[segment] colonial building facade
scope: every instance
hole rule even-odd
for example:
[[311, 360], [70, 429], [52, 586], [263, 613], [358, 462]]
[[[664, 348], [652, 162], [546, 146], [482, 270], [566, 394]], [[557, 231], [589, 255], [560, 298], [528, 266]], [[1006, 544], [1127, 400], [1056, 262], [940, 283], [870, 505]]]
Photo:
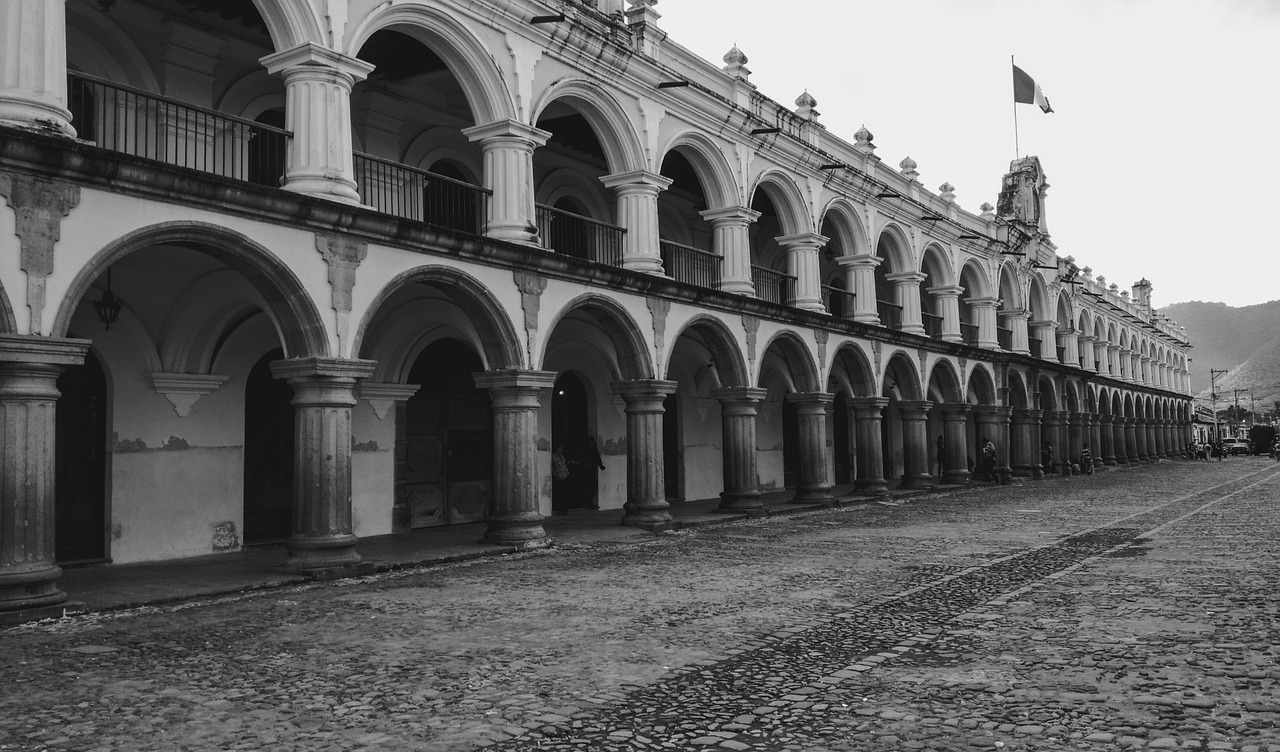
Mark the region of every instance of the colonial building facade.
[[[659, 529], [671, 523], [671, 505], [716, 497], [725, 512], [759, 511], [761, 493], [793, 488], [796, 501], [828, 504], [837, 485], [863, 493], [967, 481], [984, 439], [998, 447], [998, 474], [1038, 477], [1044, 441], [1075, 457], [1086, 442], [1099, 465], [1177, 457], [1192, 429], [1185, 330], [1154, 313], [1146, 279], [1124, 291], [1056, 252], [1043, 214], [1048, 185], [1037, 158], [1014, 161], [994, 207], [962, 211], [949, 184], [927, 191], [910, 159], [886, 166], [865, 127], [846, 140], [827, 132], [808, 92], [788, 108], [758, 93], [740, 50], [713, 65], [666, 38], [654, 0], [181, 0], [0, 0], [0, 484], [0, 610], [58, 604], [60, 565], [186, 558], [284, 540], [290, 569], [325, 573], [360, 565], [359, 537], [482, 521], [488, 540], [533, 546], [545, 541], [544, 516], [577, 507], [615, 508], [622, 523]], [[582, 460], [591, 437], [602, 459], [576, 481], [556, 482], [552, 453]]]

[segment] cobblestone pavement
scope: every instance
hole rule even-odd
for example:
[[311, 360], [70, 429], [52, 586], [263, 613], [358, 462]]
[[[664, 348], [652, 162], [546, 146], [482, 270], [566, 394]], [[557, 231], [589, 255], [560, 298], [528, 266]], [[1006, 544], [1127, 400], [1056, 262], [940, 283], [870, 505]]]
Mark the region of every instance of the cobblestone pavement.
[[1260, 457], [1218, 463], [1166, 462], [1083, 477], [966, 490], [663, 534], [624, 543], [569, 546], [497, 559], [28, 625], [0, 631], [0, 750], [502, 750], [1052, 750], [1181, 749], [1280, 751], [1280, 569], [1280, 465]]

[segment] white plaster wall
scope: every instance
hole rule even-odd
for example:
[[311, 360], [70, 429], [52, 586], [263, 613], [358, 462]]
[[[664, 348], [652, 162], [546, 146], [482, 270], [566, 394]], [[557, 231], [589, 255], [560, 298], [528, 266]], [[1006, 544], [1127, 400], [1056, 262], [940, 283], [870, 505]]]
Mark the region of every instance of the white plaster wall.
[[684, 411], [682, 422], [683, 434], [684, 496], [687, 501], [716, 498], [723, 490], [722, 418], [718, 400], [708, 398], [683, 401], [680, 408]]
[[765, 402], [760, 405], [756, 420], [757, 458], [760, 489], [765, 492], [781, 490], [785, 487], [784, 476], [782, 402]]
[[352, 421], [353, 449], [352, 454], [352, 480], [353, 532], [360, 537], [391, 533], [394, 501], [394, 457], [396, 434], [396, 407], [390, 407], [384, 418], [379, 419], [368, 401], [362, 400], [353, 408]]

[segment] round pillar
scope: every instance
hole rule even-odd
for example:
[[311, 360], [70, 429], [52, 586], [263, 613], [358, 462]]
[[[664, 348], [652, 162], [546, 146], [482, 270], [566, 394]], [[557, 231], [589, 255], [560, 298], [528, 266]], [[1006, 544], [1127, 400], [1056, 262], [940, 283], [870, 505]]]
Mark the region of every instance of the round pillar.
[[834, 394], [814, 392], [794, 394], [787, 397], [796, 407], [799, 441], [800, 477], [792, 503], [813, 503], [830, 504], [834, 501], [831, 492], [831, 464], [827, 438], [827, 416], [834, 400]]
[[933, 405], [931, 401], [901, 401], [897, 403], [903, 424], [904, 444], [904, 467], [900, 488], [909, 489], [927, 488], [935, 484], [929, 470], [928, 414]]
[[539, 239], [536, 218], [533, 171], [533, 151], [545, 144], [552, 134], [514, 120], [505, 120], [464, 129], [462, 133], [471, 141], [479, 143], [483, 156], [484, 187], [492, 192], [487, 203], [485, 235], [494, 239], [527, 245], [539, 245]]
[[721, 503], [715, 511], [729, 513], [751, 512], [764, 509], [760, 497], [756, 451], [756, 418], [758, 406], [767, 394], [767, 390], [747, 387], [728, 387], [714, 390], [709, 395], [720, 402], [722, 419], [723, 461], [724, 490], [721, 494]]
[[66, 595], [56, 586], [62, 570], [55, 565], [56, 449], [56, 427], [57, 379], [66, 367], [82, 363], [88, 349], [89, 341], [0, 335], [0, 612], [53, 606], [66, 601]]
[[287, 380], [294, 392], [295, 449], [292, 535], [287, 542], [288, 556], [283, 566], [288, 570], [314, 575], [354, 567], [361, 562], [352, 528], [351, 459], [351, 409], [356, 403], [354, 392], [358, 379], [370, 377], [375, 366], [373, 361], [308, 357], [275, 361], [270, 364], [273, 376]]
[[494, 426], [494, 457], [491, 500], [483, 542], [523, 546], [536, 546], [548, 541], [540, 509], [541, 483], [538, 468], [538, 414], [542, 404], [542, 396], [553, 387], [557, 373], [547, 371], [525, 371], [512, 370], [475, 373], [473, 378], [478, 388], [487, 390], [492, 405]]
[[665, 473], [663, 445], [663, 429], [664, 401], [667, 396], [676, 392], [678, 387], [677, 382], [658, 380], [635, 380], [615, 383], [614, 389], [624, 400], [627, 419], [627, 484], [628, 498], [622, 524], [651, 529], [669, 525], [672, 521], [665, 495]]
[[854, 413], [855, 424], [857, 475], [854, 486], [855, 490], [861, 493], [880, 495], [887, 493], [888, 487], [884, 475], [883, 464], [884, 460], [881, 428], [884, 408], [889, 404], [888, 398], [872, 397], [858, 397], [848, 401]]
[[960, 403], [942, 405], [943, 431], [945, 447], [943, 461], [943, 473], [941, 481], [946, 484], [962, 484], [970, 482], [970, 473], [968, 467], [968, 452], [966, 431], [967, 423], [967, 416], [971, 409], [969, 405]]
[[67, 106], [67, 85], [65, 0], [7, 0], [0, 4], [0, 53], [0, 123], [72, 137], [76, 135]]
[[659, 241], [660, 235], [658, 208], [658, 195], [673, 182], [670, 178], [642, 170], [606, 176], [600, 179], [606, 186], [614, 190], [617, 197], [617, 214], [620, 224], [627, 230], [623, 237], [622, 267], [639, 272], [664, 275]]

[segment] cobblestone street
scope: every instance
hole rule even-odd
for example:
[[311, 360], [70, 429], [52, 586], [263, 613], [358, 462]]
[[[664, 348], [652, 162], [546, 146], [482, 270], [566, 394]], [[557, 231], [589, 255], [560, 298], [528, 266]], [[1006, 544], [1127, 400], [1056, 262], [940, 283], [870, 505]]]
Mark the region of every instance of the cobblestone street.
[[619, 750], [1101, 750], [1128, 749], [1280, 750], [1280, 465], [1263, 457], [1219, 462], [1175, 462], [1119, 468], [1092, 476], [971, 488], [884, 502], [859, 500], [846, 507], [540, 551], [477, 561], [12, 627], [0, 632], [0, 750]]

